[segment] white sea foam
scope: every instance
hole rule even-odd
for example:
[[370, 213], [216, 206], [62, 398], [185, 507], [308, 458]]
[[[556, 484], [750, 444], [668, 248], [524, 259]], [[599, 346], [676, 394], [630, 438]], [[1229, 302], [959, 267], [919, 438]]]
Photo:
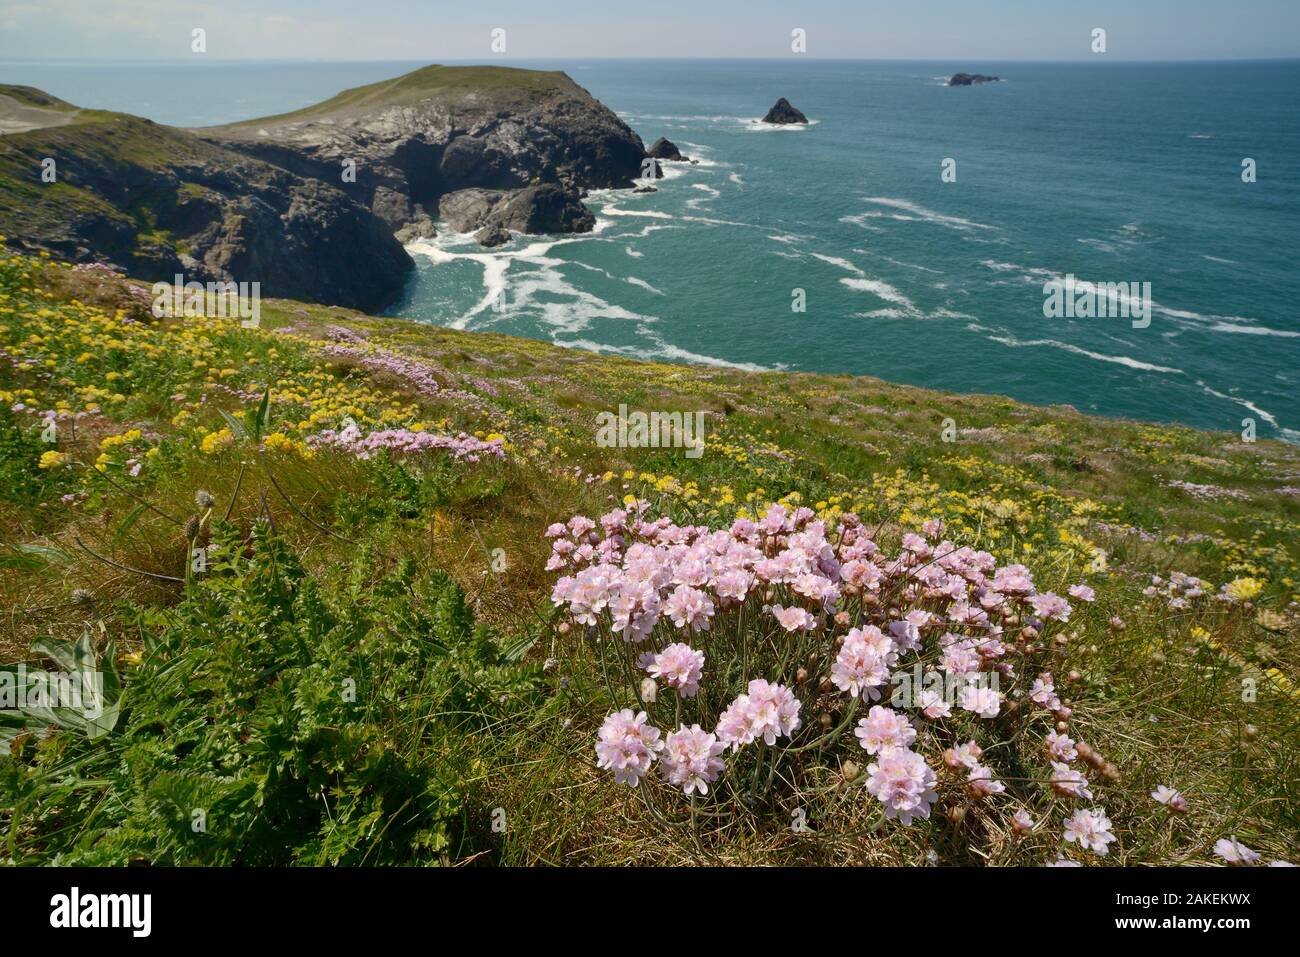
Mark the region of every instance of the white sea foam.
[[935, 224], [962, 231], [974, 229], [993, 230], [997, 227], [963, 218], [937, 212], [905, 199], [886, 197], [863, 197], [864, 202], [897, 211], [891, 214], [879, 214], [890, 218], [903, 221], [921, 221]]
[[646, 281], [637, 277], [626, 277], [625, 281], [630, 284], [643, 288], [657, 295], [664, 295], [662, 291], [658, 289]]
[[671, 220], [676, 217], [666, 212], [651, 210], [629, 210], [614, 206], [607, 205], [600, 211], [607, 216], [630, 217], [650, 218], [654, 219]]
[[850, 272], [859, 277], [865, 276], [864, 271], [848, 260], [838, 257], [831, 256], [819, 253], [810, 253], [813, 257]]
[[912, 313], [917, 313], [915, 305], [904, 295], [895, 288], [882, 280], [866, 278], [852, 278], [846, 277], [839, 280], [841, 284], [856, 291], [867, 292], [885, 301], [902, 307]]
[[736, 362], [692, 352], [667, 342], [649, 330], [640, 329], [650, 342], [645, 346], [616, 346], [587, 339], [553, 339], [555, 345], [605, 354], [612, 354], [641, 359], [661, 359], [720, 368], [730, 368], [754, 372], [770, 371], [768, 367], [750, 363]]
[[540, 321], [562, 333], [572, 334], [588, 327], [594, 319], [608, 319], [653, 322], [655, 317], [641, 314], [609, 302], [571, 284], [560, 271], [562, 267], [573, 265], [611, 275], [606, 271], [580, 263], [574, 264], [547, 255], [554, 247], [589, 240], [585, 237], [567, 237], [529, 243], [520, 249], [502, 252], [462, 252], [447, 248], [452, 242], [460, 242], [464, 237], [446, 238], [439, 236], [434, 241], [422, 240], [408, 246], [407, 250], [438, 263], [466, 260], [479, 263], [483, 268], [484, 296], [462, 315], [445, 324], [450, 328], [467, 329], [475, 325], [490, 325], [497, 317], [525, 312], [536, 314]]
[[820, 121], [816, 119], [809, 119], [807, 123], [779, 124], [765, 122], [760, 118], [740, 118], [746, 129], [753, 132], [798, 131], [805, 131], [813, 126], [817, 125]]
[[[1149, 304], [1153, 311], [1184, 326], [1201, 331], [1244, 334], [1290, 338], [1300, 337], [1300, 332], [1272, 328], [1259, 325], [1257, 320], [1249, 317], [1207, 314], [1167, 306], [1153, 299]], [[981, 264], [993, 271], [1001, 273], [1018, 273], [1018, 279], [1022, 282], [1036, 285], [1049, 282], [1064, 283], [1066, 277], [1051, 270], [1039, 267], [1029, 267], [993, 260], [984, 260]], [[1114, 290], [1116, 302], [1122, 303], [1129, 297], [1121, 290]]]
[[1217, 391], [1201, 380], [1197, 380], [1196, 384], [1202, 388], [1206, 393], [1218, 398], [1241, 405], [1275, 428], [1289, 441], [1294, 442], [1300, 439], [1300, 431], [1282, 427], [1274, 416], [1251, 401], [1240, 397], [1227, 394]]
[[721, 197], [721, 192], [713, 187], [702, 183], [694, 183], [691, 187], [698, 191], [704, 192], [706, 196], [693, 198], [686, 201], [685, 208], [697, 209], [717, 198]]
[[1052, 347], [1097, 360], [1121, 365], [1137, 370], [1176, 374], [1183, 374], [1183, 370], [1149, 363], [1126, 356], [1114, 356], [1095, 352], [1070, 344], [1051, 339], [1018, 340], [1010, 336], [986, 335], [987, 339], [1015, 348], [1034, 347]]

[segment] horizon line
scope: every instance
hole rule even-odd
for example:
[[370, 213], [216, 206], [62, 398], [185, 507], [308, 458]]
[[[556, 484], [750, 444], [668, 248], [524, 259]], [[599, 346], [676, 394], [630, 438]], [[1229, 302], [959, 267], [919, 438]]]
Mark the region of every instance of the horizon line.
[[[813, 60], [818, 62], [865, 63], [941, 63], [965, 60], [980, 61], [977, 57], [838, 57], [803, 54], [778, 56], [641, 56], [611, 57], [577, 56], [496, 56], [489, 59], [438, 58], [426, 59], [403, 56], [354, 58], [281, 57], [221, 57], [202, 54], [202, 61], [224, 63], [257, 63], [350, 64], [408, 62], [412, 63], [490, 66], [510, 66], [509, 62], [578, 61], [601, 62], [775, 62]], [[1060, 59], [1008, 58], [988, 57], [982, 62], [998, 64], [1007, 63], [1069, 65], [1099, 62], [1138, 64], [1274, 63], [1300, 61], [1300, 53], [1277, 56], [1207, 58], [1203, 57], [1123, 58], [1100, 54]], [[173, 64], [194, 62], [198, 55], [142, 58], [121, 57], [37, 56], [24, 57], [0, 54], [0, 62], [70, 63]]]

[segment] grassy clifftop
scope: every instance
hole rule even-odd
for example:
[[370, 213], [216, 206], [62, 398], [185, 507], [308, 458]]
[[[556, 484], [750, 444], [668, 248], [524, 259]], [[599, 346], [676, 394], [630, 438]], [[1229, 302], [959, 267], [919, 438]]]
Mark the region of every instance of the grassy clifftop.
[[575, 83], [562, 71], [544, 71], [492, 66], [446, 66], [433, 64], [395, 78], [345, 90], [328, 99], [296, 111], [230, 124], [232, 128], [318, 118], [340, 113], [414, 104], [429, 99], [444, 98], [505, 96], [513, 103], [521, 98], [538, 97], [557, 92], [580, 92]]
[[[100, 270], [5, 254], [0, 276], [0, 662], [44, 657], [38, 646], [84, 635], [126, 686], [118, 726], [95, 740], [77, 730], [19, 734], [0, 763], [0, 823], [18, 860], [205, 862], [496, 861], [518, 863], [1044, 863], [1067, 851], [1086, 863], [1209, 863], [1215, 841], [1232, 836], [1270, 858], [1297, 858], [1300, 450], [1283, 444], [1027, 406], [1003, 398], [931, 392], [866, 378], [674, 366], [593, 355], [498, 335], [459, 332], [287, 301], [263, 301], [261, 329], [218, 318], [152, 319], [147, 290]], [[1104, 752], [1108, 769], [1091, 784], [1119, 836], [1108, 857], [1087, 857], [1061, 841], [1062, 803], [1035, 780], [1041, 736], [996, 728], [984, 748], [1009, 790], [978, 801], [943, 783], [934, 816], [909, 827], [884, 826], [843, 750], [799, 758], [796, 791], [733, 808], [655, 803], [596, 769], [592, 741], [611, 705], [639, 707], [611, 686], [599, 635], [570, 627], [552, 607], [546, 526], [636, 501], [679, 523], [724, 528], [777, 502], [809, 508], [830, 524], [852, 511], [884, 544], [927, 521], [943, 521], [945, 537], [1031, 569], [1042, 590], [1087, 583], [1097, 601], [1078, 604], [1057, 645], [1056, 689], [1074, 710], [1069, 732]], [[705, 413], [705, 450], [600, 448], [595, 417], [623, 404], [634, 410]], [[220, 808], [233, 825], [203, 841], [186, 824], [194, 808]], [[361, 681], [364, 720], [339, 714], [334, 689]], [[1149, 796], [1161, 784], [1186, 794], [1189, 813], [1173, 815]], [[839, 704], [813, 696], [806, 723], [840, 721]], [[194, 548], [215, 544], [212, 573], [194, 571]], [[1038, 822], [1027, 835], [1009, 825], [1018, 806]], [[791, 813], [803, 809], [811, 829], [791, 830]], [[1173, 572], [1203, 580], [1189, 596]], [[69, 774], [87, 775], [84, 789], [62, 788]], [[349, 427], [374, 447], [339, 439]]]

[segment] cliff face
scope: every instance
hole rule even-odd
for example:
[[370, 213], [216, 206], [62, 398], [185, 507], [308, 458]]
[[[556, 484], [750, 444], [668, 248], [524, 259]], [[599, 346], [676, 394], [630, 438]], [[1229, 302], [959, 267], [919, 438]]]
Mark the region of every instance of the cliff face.
[[[646, 149], [635, 132], [563, 73], [500, 68], [430, 66], [392, 80], [350, 90], [320, 104], [290, 114], [195, 131], [209, 142], [268, 161], [304, 176], [311, 176], [343, 189], [404, 236], [428, 234], [442, 199], [463, 189], [514, 191], [543, 183], [558, 186], [567, 209], [562, 215], [518, 216], [517, 223], [569, 224], [571, 230], [589, 229], [591, 219], [578, 201], [587, 188], [629, 187], [640, 172]], [[347, 165], [355, 169], [355, 182], [344, 181]], [[533, 194], [520, 194], [515, 201], [527, 203]], [[541, 194], [553, 206], [555, 192]]]
[[[45, 250], [71, 261], [106, 260], [148, 280], [259, 281], [264, 294], [378, 311], [395, 301], [413, 264], [400, 242], [432, 233], [440, 204], [461, 211], [452, 227], [477, 229], [484, 244], [508, 242], [511, 230], [523, 232], [579, 232], [591, 230], [595, 219], [580, 201], [586, 189], [631, 186], [646, 155], [642, 141], [628, 126], [563, 73], [484, 67], [430, 67], [391, 80], [351, 90], [295, 113], [202, 130], [180, 130], [124, 114], [80, 109], [32, 88], [0, 86], [0, 232], [21, 249]], [[42, 182], [42, 160], [55, 159], [57, 180]]]
[[[71, 262], [106, 260], [146, 280], [170, 280], [179, 272], [186, 280], [260, 282], [262, 294], [375, 310], [388, 306], [400, 293], [412, 262], [384, 222], [341, 190], [204, 141], [189, 133], [123, 114], [81, 110], [26, 88], [0, 88], [0, 96], [23, 106], [24, 129], [0, 137], [0, 232], [19, 248], [48, 251]], [[55, 181], [42, 181], [42, 161], [54, 159]], [[52, 115], [45, 125], [33, 109], [47, 109]], [[43, 96], [51, 105], [32, 106]]]

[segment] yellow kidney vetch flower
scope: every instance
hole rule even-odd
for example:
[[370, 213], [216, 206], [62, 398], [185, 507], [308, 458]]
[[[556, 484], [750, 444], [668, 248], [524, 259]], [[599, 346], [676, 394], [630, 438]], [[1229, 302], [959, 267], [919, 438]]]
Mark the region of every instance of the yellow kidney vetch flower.
[[282, 433], [277, 432], [266, 436], [263, 441], [263, 446], [268, 450], [292, 453], [308, 461], [316, 456], [316, 452], [300, 440], [294, 439]]
[[234, 436], [229, 428], [224, 428], [219, 431], [206, 434], [201, 441], [200, 448], [204, 454], [211, 455], [231, 446], [234, 442]]
[[1262, 592], [1264, 583], [1257, 579], [1249, 577], [1235, 579], [1224, 586], [1224, 592], [1234, 601], [1243, 602], [1252, 600]]
[[65, 465], [71, 461], [71, 455], [67, 453], [52, 450], [42, 453], [38, 463], [39, 468], [45, 470], [51, 470]]

